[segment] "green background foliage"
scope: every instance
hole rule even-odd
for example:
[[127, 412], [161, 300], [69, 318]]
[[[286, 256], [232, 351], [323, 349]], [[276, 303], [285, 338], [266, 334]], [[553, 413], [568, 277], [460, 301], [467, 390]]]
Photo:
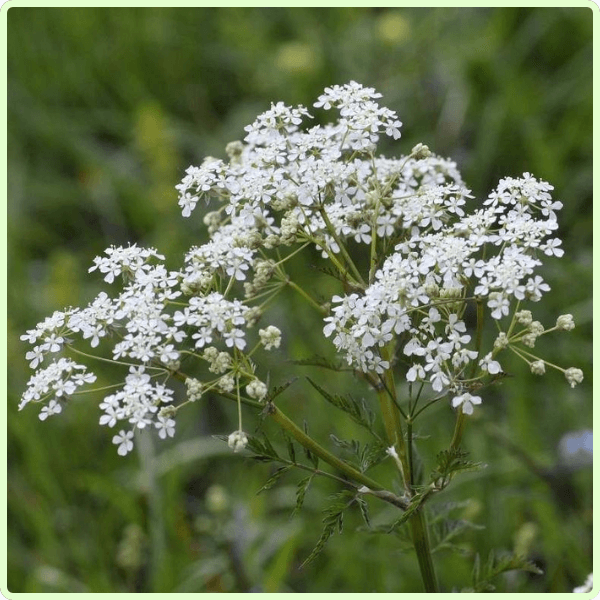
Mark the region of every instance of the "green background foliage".
[[[303, 569], [299, 568], [318, 540], [328, 496], [340, 490], [333, 481], [313, 479], [302, 510], [290, 519], [302, 473], [289, 472], [272, 489], [256, 494], [275, 468], [234, 454], [215, 436], [235, 429], [235, 407], [207, 397], [180, 417], [175, 440], [140, 443], [138, 456], [117, 457], [109, 430], [98, 428], [97, 398], [83, 396], [59, 416], [41, 424], [34, 409], [16, 412], [29, 373], [19, 335], [57, 308], [88, 303], [101, 288], [99, 277], [86, 274], [93, 257], [110, 244], [137, 243], [156, 246], [177, 267], [177, 256], [205, 238], [200, 205], [188, 221], [181, 217], [174, 188], [188, 166], [208, 155], [223, 157], [226, 142], [244, 137], [243, 127], [275, 101], [310, 106], [325, 86], [355, 80], [379, 90], [404, 123], [402, 138], [381, 148], [387, 155], [407, 154], [417, 141], [457, 161], [467, 183], [480, 200], [504, 177], [529, 172], [552, 183], [564, 206], [559, 222], [565, 257], [548, 260], [542, 273], [553, 288], [533, 314], [549, 328], [560, 313], [573, 313], [577, 328], [539, 344], [545, 358], [559, 365], [582, 367], [586, 380], [572, 391], [557, 371], [536, 379], [522, 362], [504, 359], [501, 364], [513, 376], [489, 393], [468, 424], [463, 445], [473, 459], [488, 464], [487, 469], [458, 477], [437, 502], [462, 502], [451, 514], [454, 520], [476, 523], [455, 540], [459, 554], [441, 548], [434, 557], [444, 592], [469, 586], [475, 552], [485, 559], [492, 548], [523, 553], [545, 571], [543, 576], [513, 572], [496, 580], [497, 591], [564, 592], [581, 583], [592, 568], [592, 471], [584, 460], [568, 465], [560, 457], [559, 442], [566, 433], [592, 428], [592, 218], [592, 11], [586, 8], [378, 8], [12, 8], [8, 12], [8, 213], [9, 217], [8, 356], [8, 587], [11, 592], [199, 592], [204, 591], [397, 592], [421, 590], [417, 564], [403, 529], [389, 536], [365, 531], [357, 508], [346, 515], [344, 534], [332, 536], [322, 555]], [[321, 343], [321, 323], [291, 296], [270, 317], [284, 332], [285, 347], [267, 363], [272, 383], [281, 384], [295, 374], [312, 376], [332, 391], [361, 393], [355, 382], [292, 365], [288, 360], [308, 357]], [[328, 435], [360, 440], [358, 427], [324, 400], [301, 378], [277, 400], [297, 422], [308, 421], [313, 436], [338, 453]], [[443, 402], [417, 432], [431, 436], [418, 442], [426, 471], [432, 469], [431, 458], [452, 437], [452, 409]], [[398, 517], [393, 507], [368, 501], [375, 522], [389, 522]], [[295, 275], [308, 283], [316, 278], [309, 262], [296, 262]], [[99, 371], [99, 383], [115, 382], [106, 371]], [[253, 430], [258, 421], [246, 413], [246, 429]], [[265, 425], [275, 443], [282, 443], [275, 429]]]

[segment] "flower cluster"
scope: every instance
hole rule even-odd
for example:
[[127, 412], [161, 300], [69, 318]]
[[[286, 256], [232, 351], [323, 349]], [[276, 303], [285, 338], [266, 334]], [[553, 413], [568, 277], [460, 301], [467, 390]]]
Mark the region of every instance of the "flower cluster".
[[[188, 252], [186, 264], [180, 271], [168, 271], [163, 264], [154, 264], [165, 259], [154, 249], [143, 249], [133, 245], [125, 248], [110, 247], [104, 257], [97, 257], [91, 270], [99, 269], [108, 283], [114, 283], [117, 276], [123, 275], [123, 290], [113, 298], [103, 291], [85, 308], [70, 308], [52, 315], [21, 337], [34, 346], [26, 356], [35, 370], [21, 401], [20, 410], [30, 403], [41, 403], [40, 419], [60, 413], [64, 403], [76, 394], [83, 393], [79, 388], [96, 380], [96, 375], [87, 371], [87, 367], [59, 354], [70, 353], [90, 359], [101, 358], [76, 348], [74, 338], [78, 335], [89, 342], [91, 349], [99, 348], [103, 339], [113, 339], [112, 360], [117, 368], [129, 368], [121, 388], [103, 398], [100, 404], [99, 424], [111, 428], [118, 426], [125, 427], [112, 439], [122, 456], [133, 448], [134, 430], [154, 428], [162, 439], [174, 436], [177, 407], [173, 406], [173, 390], [160, 381], [178, 373], [183, 355], [193, 355], [205, 362], [209, 371], [219, 375], [205, 383], [188, 377], [189, 401], [197, 400], [204, 390], [215, 388], [231, 392], [237, 380], [245, 379], [256, 398], [263, 398], [267, 393], [252, 371], [234, 375], [246, 344], [246, 331], [251, 320], [257, 317], [252, 308], [235, 299], [229, 300], [214, 289], [214, 270], [196, 260], [198, 249]], [[261, 331], [259, 344], [268, 349], [278, 347], [281, 334], [277, 328], [270, 326]], [[204, 285], [205, 295], [193, 295], [183, 304], [180, 297], [191, 292], [189, 283], [192, 278], [213, 282]], [[199, 348], [205, 351], [200, 355], [194, 355]], [[222, 351], [209, 343], [222, 345]], [[244, 367], [251, 363], [245, 358]]]
[[[246, 128], [246, 138], [227, 145], [228, 160], [209, 157], [198, 167], [190, 166], [177, 188], [183, 217], [191, 217], [201, 200], [218, 204], [202, 216], [210, 237], [206, 243], [190, 248], [179, 271], [166, 270], [163, 256], [154, 248], [112, 247], [89, 270], [98, 270], [110, 285], [121, 276], [123, 291], [113, 296], [103, 292], [86, 307], [57, 312], [21, 338], [34, 346], [26, 355], [35, 372], [20, 404], [43, 403], [41, 419], [60, 412], [62, 403], [96, 377], [62, 353], [94, 357], [75, 348], [73, 338], [79, 334], [95, 350], [103, 340], [113, 339], [112, 361], [127, 370], [122, 388], [102, 399], [100, 425], [125, 427], [113, 439], [121, 455], [131, 451], [135, 429], [156, 428], [163, 439], [174, 434], [177, 409], [211, 391], [265, 401], [268, 386], [256, 376], [252, 354], [260, 347], [268, 351], [280, 347], [282, 333], [272, 325], [259, 330], [252, 343], [248, 334], [268, 303], [285, 285], [293, 286], [283, 268], [286, 260], [307, 246], [314, 246], [344, 283], [344, 290], [332, 297], [330, 314], [325, 317], [324, 333], [352, 366], [377, 378], [406, 360], [406, 381], [427, 384], [438, 394], [452, 394], [451, 404], [469, 415], [481, 401], [472, 384], [503, 372], [496, 355], [509, 348], [526, 361], [534, 373], [543, 374], [547, 363], [530, 352], [539, 337], [555, 330], [569, 331], [575, 326], [571, 315], [561, 315], [554, 328], [546, 329], [520, 304], [539, 301], [549, 287], [537, 272], [543, 256], [562, 256], [561, 242], [555, 235], [561, 203], [551, 198], [552, 186], [528, 174], [503, 179], [478, 209], [468, 214], [467, 203], [472, 197], [453, 161], [432, 154], [422, 143], [398, 159], [375, 155], [380, 137], [399, 139], [401, 124], [394, 112], [376, 103], [381, 95], [371, 88], [354, 83], [326, 88], [314, 106], [339, 113], [334, 123], [301, 127], [313, 117], [305, 107], [289, 107], [279, 101]], [[486, 307], [500, 331], [491, 349], [484, 350], [470, 332], [469, 311]], [[173, 391], [165, 385], [172, 376], [186, 382], [188, 400], [175, 407]], [[230, 447], [240, 450], [248, 440], [240, 427], [229, 438]], [[561, 369], [571, 386], [584, 378], [578, 368]], [[205, 374], [181, 372], [183, 360], [191, 358]], [[368, 268], [358, 267], [351, 255], [368, 256]], [[296, 285], [295, 289], [322, 309], [307, 293]]]

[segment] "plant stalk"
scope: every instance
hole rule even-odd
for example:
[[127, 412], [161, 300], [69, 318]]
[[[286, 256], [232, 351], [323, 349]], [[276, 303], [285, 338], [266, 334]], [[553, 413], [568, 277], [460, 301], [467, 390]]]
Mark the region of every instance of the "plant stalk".
[[411, 528], [413, 543], [416, 553], [425, 590], [425, 592], [437, 593], [439, 591], [431, 552], [426, 518], [422, 508], [419, 508], [409, 521]]
[[299, 443], [328, 464], [342, 472], [351, 479], [361, 484], [374, 491], [383, 491], [384, 487], [373, 480], [369, 477], [355, 469], [332, 454], [319, 444], [292, 421], [278, 408], [273, 404], [267, 406], [269, 416], [296, 439]]
[[[412, 497], [414, 493], [413, 486], [412, 462], [403, 433], [399, 410], [396, 404], [396, 392], [392, 364], [385, 374], [385, 389], [377, 390], [388, 439], [392, 445], [398, 445], [398, 454], [403, 471], [402, 475], [405, 488], [408, 495]], [[432, 556], [426, 520], [423, 509], [419, 508], [409, 520], [413, 542], [424, 586], [426, 592], [438, 592], [438, 586]], [[381, 349], [382, 358], [391, 362], [391, 349], [387, 346]], [[411, 435], [412, 439], [412, 423], [410, 423]], [[408, 443], [413, 443], [411, 438]]]

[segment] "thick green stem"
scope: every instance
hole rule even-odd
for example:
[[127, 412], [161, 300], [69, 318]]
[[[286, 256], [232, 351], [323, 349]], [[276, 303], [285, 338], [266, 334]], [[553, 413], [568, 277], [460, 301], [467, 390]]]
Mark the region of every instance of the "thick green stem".
[[351, 479], [365, 486], [374, 491], [383, 491], [384, 487], [346, 463], [339, 459], [324, 448], [308, 435], [273, 404], [267, 407], [269, 416], [275, 421], [302, 445], [325, 462], [342, 472]]
[[[408, 455], [404, 438], [402, 425], [400, 417], [400, 413], [396, 404], [396, 393], [394, 376], [391, 364], [384, 374], [384, 385], [377, 390], [378, 397], [383, 420], [388, 440], [392, 446], [397, 447], [399, 457], [402, 468], [402, 476], [405, 489], [408, 494], [412, 496], [412, 490], [410, 484], [410, 467], [408, 461]], [[382, 359], [391, 362], [391, 350], [389, 346], [384, 346], [380, 351]]]
[[[412, 483], [413, 479], [411, 454], [404, 439], [400, 415], [396, 402], [395, 384], [392, 366], [391, 364], [384, 377], [385, 385], [384, 390], [378, 390], [380, 404], [388, 438], [391, 443], [398, 446], [398, 454], [403, 471], [402, 476], [407, 494], [412, 496], [414, 492]], [[422, 578], [426, 592], [437, 592], [438, 588], [431, 551], [425, 514], [420, 507], [408, 521], [411, 530], [413, 543], [417, 557]], [[391, 361], [391, 347], [383, 347], [380, 354], [384, 360]], [[409, 425], [411, 432], [408, 442], [412, 444], [412, 421]]]
[[422, 508], [419, 508], [409, 522], [411, 527], [412, 536], [421, 574], [426, 592], [438, 593], [438, 585], [432, 558], [426, 519]]

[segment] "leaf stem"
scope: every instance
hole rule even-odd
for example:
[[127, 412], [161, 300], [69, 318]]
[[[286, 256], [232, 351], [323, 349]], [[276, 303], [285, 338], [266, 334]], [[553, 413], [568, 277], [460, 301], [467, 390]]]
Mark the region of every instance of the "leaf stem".
[[286, 284], [296, 291], [315, 308], [323, 314], [328, 314], [328, 309], [321, 305], [315, 300], [304, 290], [300, 286], [290, 279], [286, 279]]
[[342, 472], [348, 477], [374, 491], [383, 491], [384, 487], [372, 479], [336, 457], [319, 444], [292, 421], [277, 407], [272, 403], [266, 406], [267, 414], [302, 445], [325, 462]]

